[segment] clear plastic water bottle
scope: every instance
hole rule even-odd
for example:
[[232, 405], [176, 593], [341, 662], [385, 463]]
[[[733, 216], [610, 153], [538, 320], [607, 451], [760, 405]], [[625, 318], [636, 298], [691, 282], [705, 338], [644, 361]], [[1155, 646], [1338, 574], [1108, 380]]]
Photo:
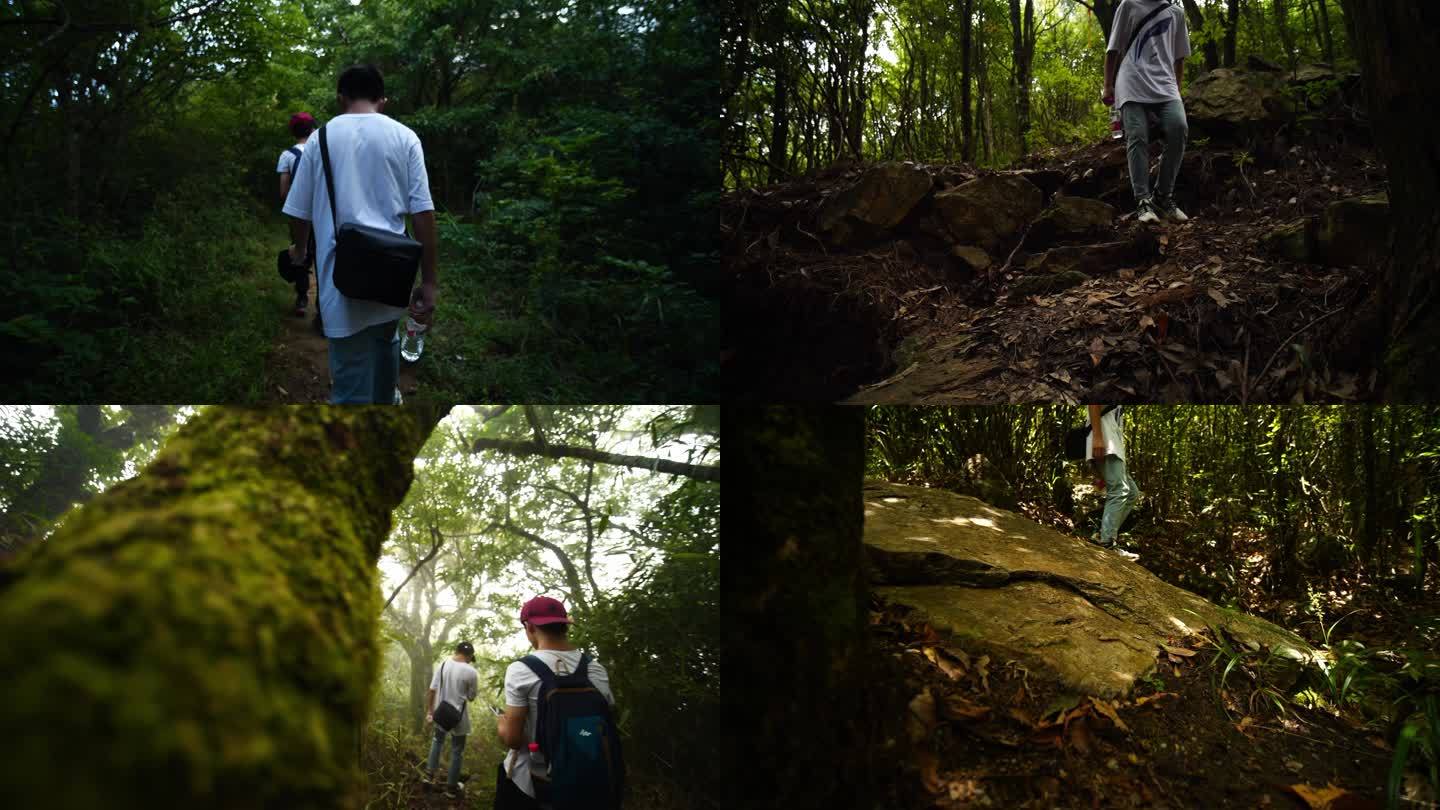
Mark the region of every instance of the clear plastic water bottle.
[[529, 742], [528, 748], [531, 764], [531, 771], [532, 779], [548, 780], [548, 767], [545, 759], [542, 753], [540, 752], [538, 743], [534, 742]]
[[1112, 140], [1118, 140], [1124, 137], [1123, 126], [1119, 109], [1112, 104], [1111, 111], [1110, 136]]
[[[419, 360], [422, 352], [428, 324], [418, 323], [412, 315], [408, 315], [402, 328], [401, 343], [401, 357], [407, 362], [413, 363]], [[421, 290], [417, 287], [412, 296], [411, 303], [412, 309], [421, 297]]]

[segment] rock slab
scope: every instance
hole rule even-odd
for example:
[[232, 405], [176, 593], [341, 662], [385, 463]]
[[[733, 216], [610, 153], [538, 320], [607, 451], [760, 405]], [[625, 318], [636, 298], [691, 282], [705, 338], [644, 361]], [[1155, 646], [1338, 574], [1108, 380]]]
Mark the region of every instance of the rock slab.
[[1270, 648], [1281, 658], [1299, 664], [1315, 654], [1299, 637], [1261, 619], [1221, 607], [1163, 581], [1140, 566], [1110, 552], [974, 498], [933, 489], [871, 481], [865, 485], [865, 546], [872, 579], [881, 598], [923, 613], [938, 631], [1004, 662], [1014, 660], [1034, 674], [1044, 674], [1071, 690], [1103, 697], [1123, 696], [1154, 669], [1161, 647], [1208, 628], [1220, 628], [1236, 642]]

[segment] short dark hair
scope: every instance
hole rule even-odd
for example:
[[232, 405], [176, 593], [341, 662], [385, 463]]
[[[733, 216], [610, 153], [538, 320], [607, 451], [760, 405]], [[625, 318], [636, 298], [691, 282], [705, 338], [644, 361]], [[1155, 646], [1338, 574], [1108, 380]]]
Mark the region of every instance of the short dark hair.
[[562, 622], [555, 622], [550, 624], [534, 625], [537, 631], [551, 638], [562, 638], [567, 636], [570, 624]]
[[372, 64], [354, 64], [346, 69], [340, 74], [337, 88], [340, 95], [353, 99], [364, 99], [377, 102], [384, 97], [384, 83], [382, 73]]
[[474, 649], [471, 643], [462, 641], [456, 645], [455, 652], [470, 656], [474, 656]]

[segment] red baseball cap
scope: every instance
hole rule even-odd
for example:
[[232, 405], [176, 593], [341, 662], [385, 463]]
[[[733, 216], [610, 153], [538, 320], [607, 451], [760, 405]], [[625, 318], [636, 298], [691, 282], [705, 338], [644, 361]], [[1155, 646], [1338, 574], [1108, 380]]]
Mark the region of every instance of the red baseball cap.
[[521, 624], [529, 623], [537, 626], [558, 623], [570, 624], [572, 620], [568, 618], [566, 610], [561, 601], [545, 596], [538, 596], [524, 603], [520, 615]]
[[298, 125], [309, 125], [313, 127], [315, 124], [315, 120], [312, 115], [307, 112], [301, 112], [292, 115], [289, 121], [290, 128], [294, 128]]

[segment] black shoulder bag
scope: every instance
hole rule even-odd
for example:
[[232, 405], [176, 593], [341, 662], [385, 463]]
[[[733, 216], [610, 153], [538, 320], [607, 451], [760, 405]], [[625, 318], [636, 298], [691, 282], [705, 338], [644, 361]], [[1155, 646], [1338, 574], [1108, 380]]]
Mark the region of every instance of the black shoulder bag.
[[399, 308], [407, 308], [423, 248], [420, 243], [406, 235], [354, 223], [339, 224], [331, 164], [328, 151], [325, 127], [319, 129], [319, 142], [324, 173], [336, 231], [335, 261], [332, 279], [335, 288], [349, 298], [373, 301]]
[[441, 698], [433, 713], [433, 718], [436, 725], [444, 731], [448, 732], [454, 729], [462, 719], [466, 703], [462, 703], [462, 706], [458, 709], [451, 703], [443, 699], [443, 688], [444, 682], [443, 677], [445, 661], [442, 665], [441, 676], [441, 687], [439, 691]]

